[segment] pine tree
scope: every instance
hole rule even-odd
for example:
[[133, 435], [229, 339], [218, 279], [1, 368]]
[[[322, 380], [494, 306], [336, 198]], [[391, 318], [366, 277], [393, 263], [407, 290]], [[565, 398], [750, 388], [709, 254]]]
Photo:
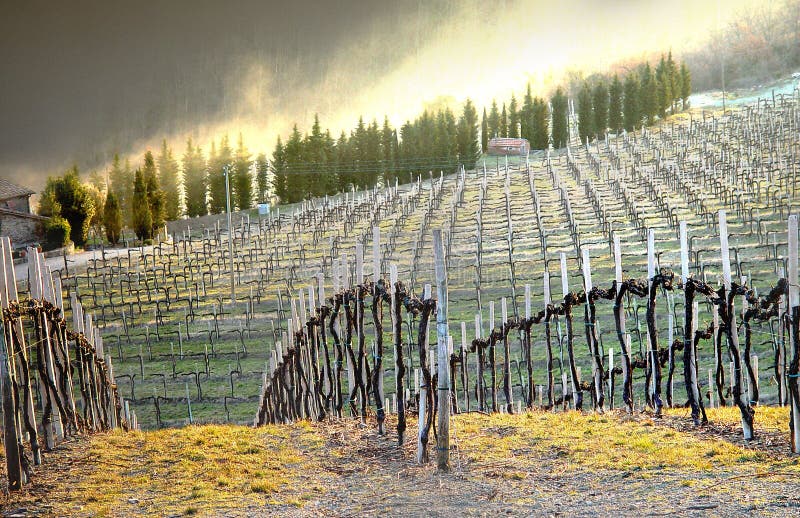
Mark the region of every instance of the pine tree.
[[250, 154], [243, 142], [243, 135], [239, 133], [237, 148], [235, 154], [231, 183], [232, 197], [232, 205], [235, 205], [238, 210], [245, 210], [252, 207], [252, 179]]
[[207, 184], [206, 164], [201, 150], [199, 146], [194, 147], [191, 137], [187, 141], [187, 147], [183, 159], [183, 174], [185, 185], [186, 214], [190, 217], [203, 216], [208, 213], [206, 198]]
[[682, 62], [680, 67], [681, 87], [681, 91], [680, 95], [682, 102], [682, 109], [686, 110], [689, 106], [689, 100], [688, 100], [692, 90], [691, 85], [691, 75], [689, 70], [685, 63], [686, 62]]
[[592, 98], [594, 117], [594, 130], [595, 134], [598, 139], [603, 137], [608, 127], [609, 109], [609, 90], [603, 79], [594, 86]]
[[486, 111], [484, 106], [481, 124], [481, 152], [486, 153], [488, 147], [489, 133], [489, 128]]
[[513, 138], [519, 138], [520, 134], [520, 115], [518, 111], [517, 101], [513, 93], [511, 99], [509, 106], [508, 117], [509, 124], [508, 135]]
[[593, 138], [595, 134], [595, 127], [594, 114], [592, 102], [592, 92], [588, 82], [584, 81], [578, 95], [578, 132], [581, 143], [585, 143], [588, 138]]
[[562, 88], [559, 86], [551, 99], [552, 121], [552, 140], [554, 148], [561, 148], [565, 147], [569, 139], [568, 114], [567, 98]]
[[476, 162], [480, 156], [480, 150], [478, 146], [478, 122], [477, 111], [469, 98], [465, 102], [462, 113], [458, 123], [457, 136], [459, 158], [466, 169], [474, 169]]
[[548, 124], [550, 117], [548, 106], [544, 99], [537, 97], [532, 101], [531, 137], [530, 144], [532, 149], [539, 149], [543, 150], [547, 148], [549, 144], [549, 139]]
[[138, 239], [142, 240], [151, 239], [153, 235], [152, 232], [153, 228], [150, 207], [148, 200], [146, 183], [142, 172], [139, 168], [135, 173], [135, 177], [132, 204], [133, 209], [132, 218], [134, 231]]
[[121, 237], [122, 225], [122, 215], [118, 201], [115, 194], [112, 190], [108, 190], [104, 205], [103, 224], [108, 241], [113, 245], [118, 243]]
[[267, 201], [267, 197], [269, 166], [265, 153], [260, 153], [256, 159], [256, 169], [257, 201], [260, 203], [264, 203]]
[[145, 154], [142, 170], [142, 175], [146, 186], [147, 200], [149, 206], [152, 226], [151, 237], [157, 235], [164, 223], [165, 200], [164, 191], [161, 189], [154, 160], [152, 153], [148, 150]]
[[177, 160], [173, 158], [173, 154], [165, 139], [162, 142], [161, 154], [158, 159], [159, 181], [164, 193], [164, 216], [169, 222], [178, 219], [181, 214], [180, 192], [183, 181], [180, 177], [179, 168]]
[[280, 136], [278, 136], [275, 148], [273, 152], [272, 165], [272, 170], [273, 174], [272, 183], [273, 192], [278, 199], [280, 203], [287, 203], [288, 194], [287, 187], [286, 165], [284, 148], [282, 144]]
[[641, 96], [639, 82], [636, 73], [629, 73], [626, 77], [624, 84], [623, 115], [624, 128], [628, 131], [632, 131], [641, 125], [642, 121], [642, 117], [640, 105]]
[[614, 134], [618, 134], [621, 132], [623, 125], [623, 86], [617, 74], [615, 74], [608, 90], [609, 98], [608, 126]]

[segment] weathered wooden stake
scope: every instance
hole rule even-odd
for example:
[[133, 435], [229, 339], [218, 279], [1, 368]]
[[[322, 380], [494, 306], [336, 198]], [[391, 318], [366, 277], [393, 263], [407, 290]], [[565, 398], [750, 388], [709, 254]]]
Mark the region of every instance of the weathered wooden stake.
[[446, 472], [450, 470], [449, 449], [450, 400], [450, 392], [448, 342], [449, 335], [447, 313], [448, 302], [447, 285], [447, 274], [445, 266], [445, 257], [441, 230], [437, 229], [433, 231], [433, 239], [435, 270], [437, 289], [437, 337], [438, 359], [438, 422], [437, 445], [437, 465], [439, 472]]

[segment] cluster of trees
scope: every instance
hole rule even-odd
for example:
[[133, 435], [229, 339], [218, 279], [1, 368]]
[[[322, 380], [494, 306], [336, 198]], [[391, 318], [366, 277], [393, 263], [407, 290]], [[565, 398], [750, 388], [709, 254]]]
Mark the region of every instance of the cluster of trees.
[[[569, 138], [569, 103], [566, 89], [558, 87], [549, 100], [532, 95], [529, 85], [520, 105], [513, 94], [509, 104], [492, 101], [489, 113], [485, 108], [480, 122], [475, 105], [467, 99], [458, 118], [449, 107], [427, 112], [395, 129], [385, 116], [382, 125], [359, 118], [358, 124], [349, 134], [343, 131], [335, 140], [329, 130], [323, 130], [317, 115], [309, 133], [303, 135], [296, 126], [284, 142], [279, 136], [270, 159], [263, 153], [253, 158], [240, 135], [234, 149], [227, 135], [211, 143], [208, 155], [189, 138], [180, 162], [165, 140], [157, 157], [148, 149], [141, 165], [134, 171], [129, 161], [115, 156], [107, 177], [92, 172], [88, 183], [81, 183], [76, 167], [59, 177], [50, 177], [40, 202], [39, 213], [51, 217], [51, 235], [67, 232], [78, 247], [86, 243], [90, 227], [103, 228], [110, 243], [118, 243], [123, 226], [131, 226], [140, 240], [152, 239], [167, 220], [220, 213], [226, 210], [226, 179], [229, 183], [232, 210], [250, 209], [254, 203], [275, 199], [281, 203], [293, 203], [310, 197], [328, 195], [354, 188], [366, 189], [433, 170], [452, 170], [461, 165], [473, 169], [491, 137], [520, 137], [529, 140], [532, 149], [565, 146]], [[692, 79], [684, 62], [678, 66], [669, 53], [653, 68], [644, 62], [624, 77], [596, 75], [584, 80], [577, 90], [578, 130], [581, 140], [645, 125], [687, 106]]]
[[322, 131], [317, 115], [310, 133], [303, 136], [295, 125], [291, 134], [285, 142], [278, 138], [269, 167], [274, 194], [280, 202], [291, 203], [310, 197], [336, 193], [350, 188], [365, 189], [381, 184], [390, 185], [397, 179], [410, 177], [414, 174], [432, 170], [453, 170], [460, 164], [473, 169], [480, 154], [477, 111], [472, 102], [467, 99], [458, 120], [452, 110], [446, 108], [433, 112], [426, 111], [413, 121], [404, 122], [398, 133], [385, 116], [382, 126], [375, 120], [368, 124], [360, 117], [355, 129], [348, 135], [345, 131], [334, 141], [329, 130]]
[[670, 52], [667, 57], [663, 56], [654, 70], [649, 63], [643, 63], [627, 74], [623, 83], [617, 74], [612, 77], [598, 75], [588, 80], [584, 80], [577, 95], [578, 132], [581, 142], [601, 136], [608, 130], [618, 134], [623, 128], [630, 131], [645, 124], [650, 126], [659, 118], [663, 119], [668, 114], [687, 107], [688, 98], [691, 93], [691, 76], [685, 63], [677, 65]]
[[698, 90], [750, 87], [796, 71], [800, 68], [800, 0], [772, 0], [768, 2], [749, 2], [739, 7], [729, 23], [711, 35], [706, 43], [687, 53], [683, 56], [693, 74], [693, 82]]
[[[481, 126], [482, 132], [482, 149], [487, 150], [489, 139], [496, 137], [524, 138], [528, 140], [532, 149], [546, 149], [550, 142], [549, 124], [550, 118], [550, 113], [547, 101], [541, 97], [535, 97], [531, 95], [530, 85], [529, 84], [521, 106], [519, 106], [516, 98], [513, 94], [507, 107], [504, 102], [500, 110], [496, 101], [492, 101], [489, 115], [484, 108]], [[563, 91], [556, 93], [563, 96]]]

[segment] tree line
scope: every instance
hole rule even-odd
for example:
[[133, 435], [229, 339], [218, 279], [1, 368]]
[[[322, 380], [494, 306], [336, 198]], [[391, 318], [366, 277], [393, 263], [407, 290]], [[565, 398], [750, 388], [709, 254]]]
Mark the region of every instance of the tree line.
[[494, 99], [488, 111], [484, 108], [481, 120], [474, 104], [467, 99], [458, 117], [450, 108], [428, 111], [395, 129], [385, 116], [382, 124], [360, 118], [355, 128], [334, 138], [328, 129], [323, 130], [317, 115], [309, 133], [302, 134], [296, 124], [285, 142], [279, 135], [270, 158], [264, 152], [253, 157], [240, 134], [234, 147], [227, 135], [212, 143], [207, 153], [189, 137], [180, 162], [164, 139], [157, 157], [148, 149], [137, 169], [116, 154], [106, 177], [94, 171], [86, 184], [80, 181], [76, 166], [60, 177], [50, 177], [40, 200], [39, 213], [52, 218], [43, 231], [48, 242], [72, 241], [82, 247], [93, 227], [99, 236], [102, 229], [110, 243], [119, 242], [124, 225], [132, 228], [140, 240], [152, 239], [168, 220], [222, 213], [226, 210], [226, 174], [229, 183], [231, 210], [249, 209], [257, 202], [293, 203], [308, 198], [405, 181], [431, 170], [453, 171], [460, 165], [472, 170], [492, 137], [526, 138], [533, 150], [565, 147], [570, 135], [569, 93], [577, 100], [577, 129], [581, 141], [650, 124], [688, 106], [692, 78], [684, 62], [678, 66], [669, 52], [654, 68], [648, 63], [639, 64], [622, 79], [617, 75], [594, 75], [570, 90], [558, 86], [549, 99], [532, 95], [529, 85], [520, 105], [514, 95], [500, 106]]
[[643, 63], [627, 74], [622, 81], [617, 74], [610, 77], [606, 75], [598, 75], [583, 82], [577, 95], [577, 103], [578, 133], [581, 141], [602, 137], [606, 132], [619, 133], [624, 129], [630, 131], [643, 125], [652, 125], [658, 120], [688, 106], [688, 99], [691, 93], [691, 75], [685, 63], [678, 64], [674, 61], [671, 52], [666, 57], [662, 55], [655, 69], [648, 63]]

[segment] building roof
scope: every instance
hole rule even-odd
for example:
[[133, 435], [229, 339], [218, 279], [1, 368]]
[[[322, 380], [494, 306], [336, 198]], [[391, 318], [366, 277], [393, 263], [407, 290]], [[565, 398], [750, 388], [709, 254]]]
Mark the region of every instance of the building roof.
[[21, 212], [0, 207], [0, 218], [5, 215], [9, 216], [36, 220], [41, 221], [45, 221], [49, 219], [49, 218], [35, 214], [25, 212]]
[[0, 201], [2, 200], [35, 194], [35, 191], [15, 184], [3, 178], [0, 178]]
[[521, 146], [528, 143], [527, 139], [519, 138], [514, 138], [496, 137], [489, 140], [488, 145], [507, 146]]

